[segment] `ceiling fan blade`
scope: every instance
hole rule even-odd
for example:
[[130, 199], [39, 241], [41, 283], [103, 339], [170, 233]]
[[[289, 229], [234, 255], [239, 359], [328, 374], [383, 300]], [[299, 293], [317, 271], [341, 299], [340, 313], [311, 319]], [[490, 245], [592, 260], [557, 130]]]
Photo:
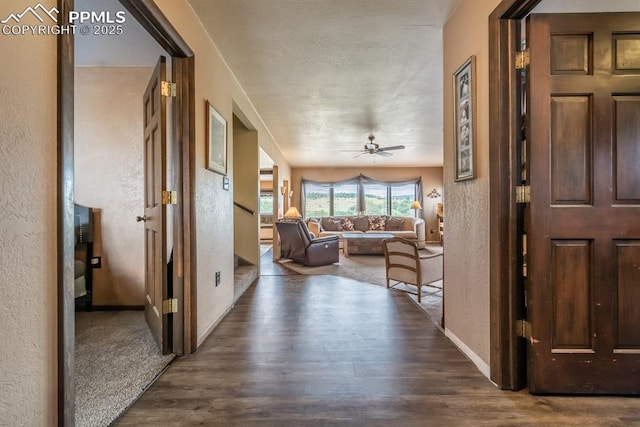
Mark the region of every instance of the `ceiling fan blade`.
[[367, 154], [367, 152], [362, 152], [358, 154], [353, 157], [353, 158], [357, 158], [365, 154]]
[[388, 157], [393, 156], [393, 153], [388, 152], [380, 150], [378, 152], [377, 150], [375, 154], [382, 155], [380, 156]]
[[383, 147], [379, 148], [379, 151], [387, 151], [394, 150], [405, 149], [405, 146], [403, 145], [396, 145], [398, 146]]

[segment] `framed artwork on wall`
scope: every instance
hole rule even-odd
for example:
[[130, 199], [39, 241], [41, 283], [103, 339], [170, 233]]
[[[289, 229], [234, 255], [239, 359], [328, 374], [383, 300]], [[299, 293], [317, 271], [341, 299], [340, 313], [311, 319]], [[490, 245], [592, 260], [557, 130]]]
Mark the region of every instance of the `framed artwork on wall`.
[[460, 181], [472, 179], [476, 178], [475, 167], [475, 72], [475, 56], [471, 56], [453, 73], [454, 107], [454, 124], [455, 158], [455, 181]]
[[206, 168], [222, 175], [227, 175], [227, 122], [215, 109], [208, 100], [206, 106], [207, 118], [206, 122], [207, 148], [206, 157], [207, 161]]

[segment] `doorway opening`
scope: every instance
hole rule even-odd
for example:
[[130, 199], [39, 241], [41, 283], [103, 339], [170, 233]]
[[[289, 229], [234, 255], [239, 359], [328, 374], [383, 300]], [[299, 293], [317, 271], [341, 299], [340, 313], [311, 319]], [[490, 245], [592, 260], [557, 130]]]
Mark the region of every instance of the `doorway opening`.
[[260, 245], [272, 245], [274, 236], [274, 223], [275, 219], [274, 212], [274, 206], [275, 200], [278, 196], [278, 192], [282, 191], [273, 180], [273, 160], [260, 147], [259, 170], [259, 193], [260, 201], [259, 205], [260, 223]]
[[[171, 57], [171, 79], [176, 85], [175, 108], [172, 113], [172, 133], [176, 142], [170, 149], [173, 184], [178, 191], [177, 204], [172, 206], [173, 266], [170, 280], [180, 315], [172, 315], [171, 329], [172, 345], [169, 351], [179, 355], [195, 351], [196, 324], [192, 311], [195, 306], [195, 240], [192, 234], [194, 219], [192, 204], [195, 136], [191, 125], [194, 113], [193, 92], [193, 53], [176, 32], [152, 1], [142, 0], [122, 0], [99, 5], [114, 7], [121, 11], [123, 7], [130, 13], [129, 20], [140, 22], [144, 28]], [[84, 175], [94, 172], [75, 172], [74, 154], [76, 142], [75, 131], [75, 49], [72, 34], [63, 34], [58, 39], [59, 124], [58, 151], [58, 233], [59, 237], [58, 316], [58, 409], [59, 425], [75, 425], [75, 386], [76, 382], [75, 341], [74, 248], [75, 244], [74, 233], [74, 175]], [[90, 264], [102, 273], [108, 259], [113, 261], [113, 252], [89, 259]], [[68, 0], [59, 0], [58, 9], [62, 11], [78, 9], [82, 4]], [[102, 298], [115, 298], [107, 293], [100, 294], [100, 285], [95, 283], [91, 303]], [[78, 179], [78, 185], [92, 187], [96, 181]], [[120, 181], [123, 185], [137, 181], [127, 174]], [[68, 14], [60, 13], [60, 25], [68, 25]], [[95, 146], [88, 151], [91, 157], [106, 147]], [[99, 231], [103, 230], [103, 211], [96, 210], [100, 217]], [[138, 110], [142, 113], [142, 97], [140, 93]], [[105, 180], [107, 175], [95, 177], [98, 182]], [[92, 2], [85, 7], [89, 10], [96, 5]], [[100, 194], [101, 188], [93, 188], [94, 193]], [[92, 197], [91, 190], [81, 197]], [[122, 306], [132, 305], [127, 299]], [[167, 326], [171, 314], [166, 314]], [[115, 70], [101, 70], [109, 73]], [[119, 214], [123, 209], [115, 209]], [[82, 169], [80, 160], [77, 166]], [[98, 137], [105, 135], [88, 135]]]
[[[75, 313], [75, 419], [80, 426], [94, 423], [109, 424], [137, 398], [139, 393], [173, 360], [174, 354], [163, 355], [145, 321], [145, 230], [142, 222], [137, 222], [135, 218], [143, 214], [145, 195], [145, 169], [142, 96], [159, 57], [168, 55], [134, 18], [123, 23], [123, 34], [117, 37], [107, 37], [99, 35], [75, 35], [74, 134], [74, 205], [88, 207], [91, 216], [91, 255], [85, 262], [84, 275], [91, 287], [77, 300], [82, 300]], [[170, 253], [173, 246], [172, 231], [172, 206], [167, 206], [166, 252]], [[101, 6], [114, 15], [123, 8], [116, 0], [101, 2]], [[75, 7], [79, 10], [88, 10], [96, 5], [86, 0], [76, 0]], [[167, 173], [171, 175], [171, 158], [165, 160]], [[166, 122], [170, 123], [171, 105], [169, 101]], [[169, 148], [174, 141], [170, 136], [166, 143]]]
[[232, 132], [233, 132], [233, 163], [234, 239], [234, 302], [238, 299], [259, 276], [260, 254], [260, 189], [258, 133], [250, 122], [234, 107]]

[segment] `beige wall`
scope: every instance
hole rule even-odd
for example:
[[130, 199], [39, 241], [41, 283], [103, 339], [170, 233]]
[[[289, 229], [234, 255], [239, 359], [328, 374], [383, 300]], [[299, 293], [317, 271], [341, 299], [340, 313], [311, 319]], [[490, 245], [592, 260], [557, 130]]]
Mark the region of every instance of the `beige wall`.
[[[443, 183], [443, 169], [438, 167], [416, 168], [394, 168], [384, 167], [380, 168], [370, 167], [357, 168], [351, 167], [343, 167], [339, 168], [293, 168], [291, 174], [291, 188], [294, 192], [291, 205], [300, 208], [300, 190], [302, 178], [318, 181], [336, 181], [355, 177], [361, 174], [376, 179], [394, 181], [421, 177], [423, 189], [423, 209], [420, 214], [426, 220], [426, 241], [438, 241], [437, 231], [438, 227], [436, 216], [436, 209], [437, 203], [442, 201], [442, 198], [436, 199], [429, 198], [425, 195], [435, 187], [442, 195]], [[413, 210], [406, 215], [413, 216]], [[434, 233], [429, 232], [435, 229]]]
[[154, 68], [114, 67], [78, 67], [75, 71], [75, 88], [76, 92], [75, 111], [75, 203], [100, 209], [99, 221], [94, 224], [97, 228], [94, 255], [102, 257], [102, 268], [93, 270], [93, 305], [144, 305], [144, 225], [135, 221], [136, 215], [142, 215], [144, 207], [144, 184], [142, 96]]
[[[444, 272], [445, 282], [445, 319], [446, 333], [478, 366], [485, 375], [489, 375], [490, 350], [489, 341], [489, 244], [490, 240], [489, 219], [489, 167], [488, 112], [490, 108], [488, 98], [488, 17], [501, 0], [463, 0], [445, 25], [443, 35], [444, 62], [443, 67], [444, 107], [444, 162], [445, 248]], [[454, 182], [453, 113], [452, 74], [471, 54], [476, 56], [476, 162], [477, 180]]]
[[257, 135], [256, 131], [250, 131], [234, 116], [233, 124], [234, 146], [234, 174], [235, 180], [233, 190], [234, 201], [256, 213], [254, 217], [239, 208], [234, 208], [234, 254], [254, 265], [258, 265], [260, 256], [259, 243], [260, 234], [259, 227], [260, 220], [259, 215], [259, 151]]
[[[0, 77], [0, 184], [0, 299], [4, 302], [0, 313], [0, 362], [0, 424], [8, 426], [56, 426], [57, 382], [57, 362], [56, 327], [57, 322], [56, 181], [56, 85], [56, 38], [35, 36], [2, 36], [0, 38]], [[33, 3], [21, 0], [9, 0], [2, 3], [3, 13], [20, 12]], [[42, 4], [49, 9], [57, 4], [54, 0], [43, 0]]]

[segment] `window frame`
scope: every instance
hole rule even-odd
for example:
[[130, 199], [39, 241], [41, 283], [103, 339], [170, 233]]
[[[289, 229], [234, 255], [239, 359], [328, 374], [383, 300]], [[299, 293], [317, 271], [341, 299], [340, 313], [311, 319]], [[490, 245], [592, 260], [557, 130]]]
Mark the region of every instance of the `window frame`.
[[[385, 182], [363, 177], [362, 174], [359, 178], [346, 180], [337, 182], [320, 182], [303, 180], [304, 202], [302, 208], [304, 217], [314, 217], [318, 215], [309, 215], [308, 210], [308, 199], [307, 195], [310, 186], [315, 191], [319, 188], [325, 188], [328, 190], [329, 204], [328, 208], [329, 216], [335, 216], [335, 191], [337, 187], [352, 185], [356, 185], [356, 212], [352, 215], [384, 215], [391, 216], [394, 209], [393, 188], [409, 186], [413, 186], [413, 200], [419, 200], [419, 193], [421, 190], [421, 178], [395, 182]], [[377, 213], [375, 214], [367, 213], [366, 198], [366, 186], [373, 186], [386, 187], [386, 194], [385, 207], [386, 213]], [[348, 215], [338, 215], [341, 216], [350, 216]]]

